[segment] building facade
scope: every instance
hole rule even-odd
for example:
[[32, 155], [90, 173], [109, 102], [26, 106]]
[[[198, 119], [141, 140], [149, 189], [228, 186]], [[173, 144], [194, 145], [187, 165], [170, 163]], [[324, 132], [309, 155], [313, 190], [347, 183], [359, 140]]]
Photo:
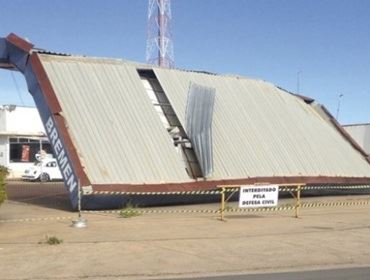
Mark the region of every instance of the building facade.
[[32, 165], [36, 160], [35, 155], [42, 150], [48, 153], [51, 153], [51, 148], [46, 136], [39, 114], [36, 108], [13, 105], [2, 105], [0, 108], [0, 165], [6, 166], [9, 170], [9, 178], [20, 178], [25, 169]]

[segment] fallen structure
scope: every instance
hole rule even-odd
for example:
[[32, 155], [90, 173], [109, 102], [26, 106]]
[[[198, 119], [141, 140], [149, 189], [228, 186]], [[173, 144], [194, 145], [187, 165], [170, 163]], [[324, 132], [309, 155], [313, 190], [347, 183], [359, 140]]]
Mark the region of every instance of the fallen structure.
[[292, 94], [268, 82], [235, 76], [227, 76], [201, 72], [157, 68], [147, 65], [121, 60], [83, 57], [52, 53], [35, 49], [33, 45], [11, 33], [7, 38], [0, 39], [0, 67], [19, 71], [24, 74], [29, 90], [33, 97], [61, 170], [74, 208], [77, 204], [78, 183], [83, 189], [95, 191], [139, 192], [197, 190], [212, 189], [219, 185], [232, 184], [252, 184], [262, 182], [281, 184], [293, 183], [314, 184], [370, 184], [370, 159], [366, 154], [341, 127], [324, 107], [309, 98]]

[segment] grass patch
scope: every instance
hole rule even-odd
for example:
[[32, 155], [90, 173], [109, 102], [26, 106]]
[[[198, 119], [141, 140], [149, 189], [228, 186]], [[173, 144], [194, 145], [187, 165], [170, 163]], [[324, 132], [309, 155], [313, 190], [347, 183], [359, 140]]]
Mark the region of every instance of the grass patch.
[[58, 238], [59, 237], [54, 236], [50, 236], [46, 235], [45, 238], [45, 240], [40, 241], [39, 244], [57, 245], [61, 244], [62, 242], [63, 244], [63, 240]]
[[142, 215], [141, 214], [141, 213], [135, 206], [130, 203], [127, 203], [125, 207], [120, 211], [119, 216], [122, 218], [129, 218]]
[[4, 166], [0, 165], [0, 206], [7, 198], [7, 196], [5, 188], [5, 179], [8, 173], [9, 173], [8, 169]]

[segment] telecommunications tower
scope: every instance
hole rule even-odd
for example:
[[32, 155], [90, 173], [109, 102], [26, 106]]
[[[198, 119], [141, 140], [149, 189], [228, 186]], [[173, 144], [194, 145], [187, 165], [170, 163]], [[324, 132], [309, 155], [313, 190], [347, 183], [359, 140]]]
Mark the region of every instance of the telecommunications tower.
[[146, 59], [147, 63], [158, 66], [163, 67], [172, 68], [174, 65], [174, 54], [172, 37], [171, 28], [171, 9], [170, 0], [149, 0], [148, 13], [147, 45], [146, 48]]

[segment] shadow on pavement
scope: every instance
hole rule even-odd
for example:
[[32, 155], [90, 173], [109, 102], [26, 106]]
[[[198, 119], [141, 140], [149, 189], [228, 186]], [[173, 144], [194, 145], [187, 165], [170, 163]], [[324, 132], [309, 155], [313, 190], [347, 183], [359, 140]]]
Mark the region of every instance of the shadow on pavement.
[[13, 201], [35, 205], [47, 208], [57, 209], [61, 210], [72, 211], [72, 208], [69, 199], [67, 191], [65, 190], [63, 182], [50, 182], [46, 183], [36, 182], [12, 181], [6, 181], [6, 189], [8, 200]]
[[[201, 204], [221, 201], [219, 195], [189, 195], [185, 196], [173, 195], [148, 195], [144, 196], [140, 195], [105, 195], [101, 196], [97, 195], [91, 195], [83, 199], [82, 204], [84, 210], [119, 209], [129, 204], [138, 207], [152, 207], [157, 206], [180, 205]], [[8, 181], [6, 184], [6, 189], [9, 200], [19, 202], [30, 204], [53, 209], [73, 211], [68, 195], [68, 192], [65, 190], [63, 182], [50, 182], [46, 183], [36, 182], [14, 181]], [[318, 190], [304, 190], [302, 193], [302, 198], [307, 197], [343, 196], [352, 195], [370, 195], [370, 189], [342, 189], [338, 190], [320, 189]], [[239, 196], [238, 191], [229, 197], [230, 202], [238, 200]], [[292, 198], [291, 194], [285, 192], [279, 193], [279, 198]], [[228, 217], [234, 216], [230, 213]]]

